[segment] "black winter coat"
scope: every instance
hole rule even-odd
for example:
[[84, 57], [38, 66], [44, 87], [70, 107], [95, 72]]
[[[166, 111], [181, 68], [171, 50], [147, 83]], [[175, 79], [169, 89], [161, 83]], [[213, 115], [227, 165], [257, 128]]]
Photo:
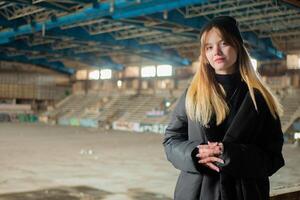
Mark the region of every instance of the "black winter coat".
[[[225, 134], [223, 141], [224, 147], [224, 152], [221, 156], [225, 163], [220, 169], [220, 173], [215, 172], [205, 167], [199, 167], [192, 157], [193, 150], [200, 144], [205, 144], [208, 142], [206, 136], [212, 128], [206, 128], [199, 123], [191, 120], [186, 115], [185, 103], [186, 91], [181, 97], [173, 113], [172, 118], [165, 132], [165, 137], [163, 143], [168, 160], [173, 164], [175, 168], [181, 170], [176, 186], [174, 196], [174, 200], [269, 200], [269, 177], [285, 164], [282, 154], [283, 136], [279, 118], [275, 119], [271, 114], [264, 99], [259, 91], [255, 90], [255, 95], [258, 111], [256, 111], [248, 90], [237, 112]], [[213, 180], [218, 179], [218, 181]]]

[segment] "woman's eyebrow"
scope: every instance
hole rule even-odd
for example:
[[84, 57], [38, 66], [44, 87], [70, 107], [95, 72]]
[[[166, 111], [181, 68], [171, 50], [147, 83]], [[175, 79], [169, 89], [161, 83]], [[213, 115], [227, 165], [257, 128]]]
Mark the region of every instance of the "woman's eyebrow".
[[[224, 39], [220, 39], [220, 40], [215, 43], [225, 42], [225, 40]], [[212, 43], [205, 43], [205, 46], [210, 45], [212, 45]]]

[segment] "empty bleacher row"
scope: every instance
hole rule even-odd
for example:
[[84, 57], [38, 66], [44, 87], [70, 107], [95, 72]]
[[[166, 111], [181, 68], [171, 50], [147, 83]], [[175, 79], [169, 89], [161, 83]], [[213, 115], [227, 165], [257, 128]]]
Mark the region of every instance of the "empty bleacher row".
[[160, 96], [156, 96], [147, 94], [131, 95], [126, 94], [122, 95], [111, 95], [111, 96], [95, 94], [73, 94], [56, 104], [55, 108], [51, 109], [40, 116], [41, 121], [55, 124], [94, 127], [112, 127], [113, 123], [119, 124], [113, 127], [119, 128], [125, 130], [119, 125], [130, 126], [130, 124], [135, 124], [135, 126], [142, 124], [147, 124], [148, 128], [151, 125], [157, 126], [158, 125], [165, 126], [168, 122], [171, 107], [176, 101], [176, 97], [170, 97], [168, 98]]
[[[42, 121], [46, 121], [52, 123], [56, 123], [64, 125], [69, 125], [93, 127], [105, 127], [126, 130], [132, 130], [139, 131], [139, 127], [143, 125], [147, 126], [147, 130], [152, 126], [160, 126], [165, 127], [169, 120], [171, 111], [173, 110], [180, 93], [178, 91], [176, 97], [165, 97], [160, 95], [146, 94], [132, 95], [134, 94], [113, 95], [85, 94], [73, 94], [58, 103], [54, 109], [48, 111], [41, 116]], [[282, 127], [284, 132], [290, 127], [294, 120], [300, 116], [300, 90], [294, 89], [290, 89], [280, 98], [284, 108], [284, 114], [281, 119]], [[166, 101], [168, 102], [168, 106], [166, 106]]]
[[[63, 99], [53, 107], [49, 107], [48, 111], [39, 116], [40, 120], [46, 122], [53, 124], [73, 125], [78, 126], [115, 128], [129, 130], [134, 129], [138, 131], [141, 129], [143, 130], [162, 129], [166, 126], [169, 120], [171, 112], [176, 104], [176, 100], [182, 93], [190, 81], [190, 79], [178, 80], [177, 90], [157, 90], [155, 94], [146, 92], [138, 95], [135, 92], [122, 94], [98, 92], [99, 93], [77, 94], [73, 94]], [[296, 119], [300, 117], [300, 90], [293, 88], [284, 89], [280, 88], [273, 88], [273, 89], [283, 105], [284, 110], [284, 114], [281, 118], [283, 132], [286, 132]], [[65, 87], [58, 91], [57, 89], [44, 94], [49, 90], [44, 90], [46, 86], [42, 85], [43, 81], [49, 81], [40, 78], [41, 85], [37, 86], [42, 88], [43, 94], [37, 90], [27, 88], [28, 84], [23, 84], [18, 90], [13, 88], [13, 79], [6, 79], [5, 83], [10, 80], [11, 87], [7, 87], [3, 82], [0, 88], [1, 95], [6, 95], [11, 94], [14, 98], [18, 98], [18, 95], [26, 99], [27, 95], [44, 96], [49, 96], [48, 93], [58, 99], [65, 96]], [[31, 116], [38, 114], [31, 107], [29, 103], [25, 110], [17, 104], [9, 105], [0, 104], [0, 121], [34, 121]], [[166, 101], [170, 104], [166, 107]]]
[[281, 122], [283, 131], [286, 132], [287, 130], [292, 124], [296, 119], [300, 117], [300, 89], [289, 89], [282, 98], [281, 101], [282, 104], [284, 109], [284, 114], [281, 118]]

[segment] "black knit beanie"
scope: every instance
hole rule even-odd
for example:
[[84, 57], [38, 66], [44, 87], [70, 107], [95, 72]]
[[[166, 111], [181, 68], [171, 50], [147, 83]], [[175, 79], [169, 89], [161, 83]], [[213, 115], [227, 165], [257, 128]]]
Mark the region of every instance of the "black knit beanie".
[[241, 34], [238, 27], [238, 23], [233, 17], [227, 16], [219, 16], [212, 19], [201, 28], [200, 37], [201, 37], [204, 31], [208, 28], [216, 26], [217, 27], [223, 27], [227, 32], [232, 34], [237, 38], [239, 42], [243, 43], [243, 38], [242, 40]]

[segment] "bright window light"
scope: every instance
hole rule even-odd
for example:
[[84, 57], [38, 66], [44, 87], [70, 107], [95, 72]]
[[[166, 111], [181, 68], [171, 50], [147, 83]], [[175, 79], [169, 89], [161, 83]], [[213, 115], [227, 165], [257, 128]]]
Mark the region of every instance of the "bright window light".
[[156, 71], [155, 66], [144, 66], [146, 67], [142, 67], [141, 70], [141, 76], [144, 77], [155, 77], [156, 73]]
[[157, 76], [172, 76], [172, 66], [170, 65], [158, 65], [157, 68]]
[[300, 70], [300, 59], [299, 57], [298, 63], [298, 67]]
[[288, 54], [287, 57], [286, 62], [287, 60], [286, 64], [287, 62], [287, 68], [290, 69], [299, 69], [300, 65], [299, 67], [300, 62], [299, 64], [300, 60], [299, 62], [299, 56], [297, 55], [292, 54]]
[[102, 69], [100, 72], [100, 79], [111, 79], [112, 75], [112, 70], [108, 69]]
[[257, 60], [252, 58], [250, 58], [252, 64], [255, 70], [256, 72], [257, 70]]
[[120, 80], [118, 80], [117, 83], [118, 88], [121, 88], [122, 86], [122, 81]]
[[100, 74], [99, 70], [97, 70], [89, 72], [89, 77], [88, 75], [89, 79], [90, 80], [99, 80], [100, 76]]

